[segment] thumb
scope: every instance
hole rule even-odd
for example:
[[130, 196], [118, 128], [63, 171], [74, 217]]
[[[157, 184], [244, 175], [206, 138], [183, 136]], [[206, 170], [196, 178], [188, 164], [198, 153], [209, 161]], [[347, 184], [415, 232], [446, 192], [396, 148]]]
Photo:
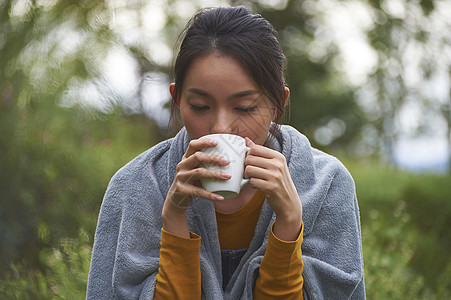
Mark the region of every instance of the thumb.
[[246, 145], [247, 147], [251, 147], [255, 145], [255, 144], [249, 137], [245, 137]]

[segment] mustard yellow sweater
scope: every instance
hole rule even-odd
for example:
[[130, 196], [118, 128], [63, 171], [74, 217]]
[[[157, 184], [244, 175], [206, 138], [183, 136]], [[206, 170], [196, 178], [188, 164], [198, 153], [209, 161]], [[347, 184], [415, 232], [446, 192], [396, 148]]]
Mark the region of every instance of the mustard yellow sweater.
[[[156, 278], [157, 282], [154, 299], [201, 299], [200, 245], [200, 237], [194, 233], [190, 233], [190, 239], [183, 238], [172, 234], [162, 229], [159, 271]], [[262, 261], [253, 295], [255, 299], [303, 299], [302, 291], [303, 283], [302, 272], [303, 268], [301, 248], [303, 233], [303, 225], [297, 241], [288, 242], [278, 239], [271, 230], [265, 255]], [[236, 211], [229, 213], [216, 212], [219, 238], [221, 248], [230, 250], [247, 248], [251, 242], [265, 196], [263, 192], [258, 191], [247, 205]]]

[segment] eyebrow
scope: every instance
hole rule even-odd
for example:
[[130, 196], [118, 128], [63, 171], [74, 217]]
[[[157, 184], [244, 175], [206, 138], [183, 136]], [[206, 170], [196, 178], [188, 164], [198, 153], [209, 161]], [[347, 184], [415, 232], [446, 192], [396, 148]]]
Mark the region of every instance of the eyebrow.
[[[230, 99], [235, 98], [239, 98], [257, 94], [260, 94], [261, 92], [257, 90], [244, 90], [246, 91], [241, 91], [228, 97]], [[195, 88], [191, 88], [186, 91], [203, 96], [210, 97], [208, 98], [213, 98], [213, 96], [206, 92], [202, 90]]]
[[203, 96], [207, 96], [210, 97], [210, 95], [206, 92], [196, 88], [191, 88], [186, 91]]

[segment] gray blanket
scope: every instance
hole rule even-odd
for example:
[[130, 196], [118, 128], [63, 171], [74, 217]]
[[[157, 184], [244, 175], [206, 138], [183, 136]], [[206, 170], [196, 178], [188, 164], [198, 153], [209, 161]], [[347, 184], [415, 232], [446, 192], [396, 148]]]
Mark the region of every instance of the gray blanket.
[[[153, 299], [154, 291], [159, 262], [160, 239], [162, 226], [161, 213], [164, 201], [175, 174], [175, 169], [187, 147], [190, 139], [183, 128], [174, 138], [162, 142], [143, 153], [118, 171], [111, 180], [102, 203], [94, 243], [87, 290], [87, 299]], [[289, 169], [303, 205], [304, 239], [302, 246], [304, 267], [304, 299], [365, 299], [362, 252], [359, 213], [353, 179], [343, 165], [335, 158], [311, 147], [307, 138], [290, 126], [282, 126], [280, 138], [273, 141], [271, 148], [278, 150], [286, 157]], [[214, 207], [211, 201], [195, 197], [187, 212], [189, 229], [201, 236], [200, 266], [201, 270], [202, 299], [252, 299], [252, 291], [265, 250], [270, 226], [276, 216], [266, 201], [263, 205], [253, 239], [248, 250], [230, 281], [225, 291], [222, 290], [221, 254], [218, 238]]]

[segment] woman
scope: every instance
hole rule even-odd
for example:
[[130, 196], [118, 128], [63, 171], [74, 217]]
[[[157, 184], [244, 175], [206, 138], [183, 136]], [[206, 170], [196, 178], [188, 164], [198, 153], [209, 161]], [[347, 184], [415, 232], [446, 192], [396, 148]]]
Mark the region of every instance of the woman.
[[[188, 23], [175, 65], [175, 81], [169, 86], [175, 108], [179, 110], [184, 126], [174, 138], [164, 141], [145, 152], [124, 167], [112, 178], [102, 204], [96, 233], [88, 282], [87, 298], [94, 299], [354, 299], [365, 299], [358, 207], [353, 180], [344, 167], [334, 158], [311, 147], [307, 139], [292, 127], [279, 125], [289, 94], [284, 77], [285, 59], [272, 26], [259, 15], [253, 15], [244, 7], [208, 9], [200, 12]], [[201, 149], [216, 146], [215, 140], [198, 138], [211, 133], [231, 133], [245, 137], [249, 149], [245, 162], [245, 177], [251, 179], [236, 198], [227, 200], [203, 189], [199, 182], [201, 178], [229, 179], [231, 175], [204, 169], [202, 165], [228, 165], [223, 157], [206, 154]]]

